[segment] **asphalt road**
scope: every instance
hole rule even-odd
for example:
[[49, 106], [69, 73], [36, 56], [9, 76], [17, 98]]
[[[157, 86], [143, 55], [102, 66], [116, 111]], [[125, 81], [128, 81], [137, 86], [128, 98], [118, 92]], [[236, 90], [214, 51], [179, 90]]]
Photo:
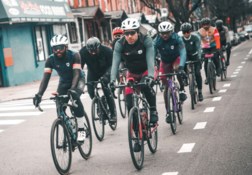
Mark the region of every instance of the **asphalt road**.
[[[92, 175], [104, 174], [113, 175], [130, 175], [135, 174], [154, 175], [252, 175], [252, 104], [251, 81], [252, 73], [251, 69], [252, 65], [252, 40], [241, 44], [232, 50], [231, 64], [228, 68], [228, 80], [221, 82], [218, 77], [217, 87], [217, 91], [211, 95], [206, 85], [204, 85], [203, 94], [205, 98], [203, 102], [197, 104], [195, 110], [190, 110], [190, 98], [184, 103], [184, 124], [178, 126], [176, 135], [173, 135], [169, 125], [165, 123], [165, 110], [162, 95], [159, 91], [157, 98], [159, 117], [158, 140], [158, 149], [155, 154], [151, 154], [146, 145], [144, 166], [141, 171], [137, 171], [133, 165], [131, 159], [128, 146], [127, 133], [127, 119], [122, 119], [119, 114], [118, 126], [116, 130], [112, 131], [108, 125], [105, 129], [105, 137], [103, 141], [99, 143], [93, 132], [93, 150], [91, 156], [88, 160], [83, 160], [77, 151], [74, 152], [70, 174], [74, 174], [79, 175], [83, 174]], [[54, 104], [49, 101], [44, 101], [41, 106], [44, 110], [43, 114], [39, 112], [32, 106], [30, 99], [5, 103], [0, 103], [0, 175], [50, 175], [57, 174], [52, 158], [50, 148], [50, 131], [52, 122], [56, 119]], [[84, 93], [82, 100], [89, 117], [91, 120], [91, 101], [88, 95]], [[202, 70], [203, 78], [204, 74]]]

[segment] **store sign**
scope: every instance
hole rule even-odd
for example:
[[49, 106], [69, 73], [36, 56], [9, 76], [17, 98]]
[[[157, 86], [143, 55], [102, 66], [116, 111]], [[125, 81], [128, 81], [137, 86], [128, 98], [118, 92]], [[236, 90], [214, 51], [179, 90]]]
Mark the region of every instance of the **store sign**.
[[[73, 19], [73, 15], [70, 8], [68, 4], [64, 2], [58, 2], [42, 0], [2, 0], [0, 3], [2, 3], [0, 7], [2, 6], [4, 8], [7, 15], [9, 19], [16, 18], [13, 20], [18, 21], [19, 18], [20, 20], [21, 21], [49, 21], [59, 21], [64, 20]], [[5, 17], [3, 17], [1, 15], [0, 19]]]

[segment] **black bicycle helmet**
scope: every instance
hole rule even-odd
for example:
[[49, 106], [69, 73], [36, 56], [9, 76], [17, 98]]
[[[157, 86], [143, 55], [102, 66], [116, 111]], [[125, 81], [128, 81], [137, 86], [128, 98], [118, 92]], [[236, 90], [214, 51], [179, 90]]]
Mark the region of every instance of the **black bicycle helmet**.
[[206, 17], [207, 18], [202, 18], [201, 23], [201, 25], [210, 25], [211, 21], [210, 18]]
[[215, 24], [217, 28], [219, 28], [223, 26], [223, 21], [219, 19], [220, 20], [216, 20]]
[[101, 44], [100, 40], [96, 37], [92, 37], [88, 39], [86, 45], [87, 50], [90, 52], [97, 51], [97, 50], [100, 46]]
[[190, 23], [186, 22], [182, 24], [180, 29], [182, 32], [185, 31], [191, 31], [192, 29], [192, 25]]

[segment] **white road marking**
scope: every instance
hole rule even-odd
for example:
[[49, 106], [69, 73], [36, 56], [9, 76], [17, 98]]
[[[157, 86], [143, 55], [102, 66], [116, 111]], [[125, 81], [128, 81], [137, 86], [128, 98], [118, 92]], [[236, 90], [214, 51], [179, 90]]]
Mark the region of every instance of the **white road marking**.
[[193, 129], [195, 130], [200, 129], [204, 129], [207, 123], [208, 122], [199, 122], [197, 123], [196, 123], [195, 127]]
[[[0, 111], [9, 111], [24, 110], [38, 110], [33, 106], [18, 106], [14, 107], [2, 107], [1, 106]], [[42, 110], [43, 109], [47, 109], [56, 108], [56, 106], [54, 105], [41, 105]]]
[[228, 90], [226, 89], [222, 89], [221, 91], [220, 89], [218, 93], [224, 93]]
[[212, 101], [220, 101], [222, 98], [223, 97], [214, 97]]
[[243, 68], [243, 66], [239, 66], [236, 68]]
[[183, 153], [192, 152], [193, 147], [194, 149], [195, 143], [186, 143], [185, 145], [184, 143], [178, 152], [179, 153]]
[[242, 62], [241, 63], [241, 64], [245, 64], [247, 62], [244, 61]]
[[235, 71], [236, 72], [238, 72], [242, 69], [237, 68]]
[[237, 77], [237, 75], [231, 75], [231, 78]]
[[204, 112], [206, 113], [210, 112], [214, 112], [215, 107], [209, 107], [205, 109]]
[[229, 84], [224, 84], [223, 87], [230, 87], [231, 86], [230, 82]]
[[233, 74], [238, 74], [240, 72], [233, 72]]
[[14, 125], [19, 124], [25, 121], [26, 120], [0, 120], [0, 125]]
[[5, 130], [0, 130], [0, 133], [4, 131]]
[[245, 59], [244, 57], [244, 60], [248, 60], [247, 56]]
[[25, 116], [37, 116], [42, 114], [45, 112], [14, 112], [10, 113], [0, 113], [0, 117], [10, 117]]
[[250, 54], [252, 54], [252, 48], [249, 53]]
[[178, 175], [178, 172], [164, 172], [166, 173], [162, 173], [162, 175]]

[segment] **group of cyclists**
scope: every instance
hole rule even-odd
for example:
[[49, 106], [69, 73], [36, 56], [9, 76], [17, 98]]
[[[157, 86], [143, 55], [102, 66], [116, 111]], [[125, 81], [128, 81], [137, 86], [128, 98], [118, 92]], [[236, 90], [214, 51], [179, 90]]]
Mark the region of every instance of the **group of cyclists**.
[[[128, 18], [122, 22], [121, 27], [116, 27], [113, 31], [114, 40], [112, 43], [112, 48], [101, 44], [100, 40], [96, 37], [92, 37], [87, 40], [86, 44], [79, 52], [75, 52], [68, 49], [68, 38], [63, 35], [57, 35], [52, 38], [50, 44], [53, 52], [46, 61], [44, 71], [44, 75], [40, 85], [39, 90], [33, 99], [34, 106], [38, 107], [49, 82], [53, 69], [56, 70], [60, 78], [57, 91], [59, 95], [71, 93], [78, 106], [74, 112], [76, 116], [78, 125], [78, 141], [83, 142], [85, 138], [83, 122], [84, 108], [79, 96], [84, 92], [85, 78], [88, 82], [93, 81], [102, 80], [104, 84], [103, 90], [109, 106], [110, 114], [110, 122], [114, 122], [118, 119], [113, 94], [115, 90], [119, 67], [123, 67], [127, 68], [127, 79], [133, 79], [139, 82], [145, 82], [148, 86], [141, 88], [141, 92], [145, 95], [150, 107], [150, 123], [155, 124], [159, 120], [156, 101], [156, 94], [153, 89], [157, 75], [162, 74], [170, 73], [174, 71], [178, 73], [177, 78], [180, 86], [179, 93], [179, 100], [183, 103], [187, 98], [184, 87], [188, 84], [185, 64], [187, 60], [199, 60], [195, 65], [195, 73], [198, 90], [198, 97], [199, 101], [203, 101], [202, 86], [202, 78], [201, 74], [202, 62], [204, 62], [205, 73], [207, 73], [207, 63], [202, 56], [202, 46], [206, 44], [215, 51], [215, 55], [214, 62], [217, 69], [216, 74], [219, 75], [219, 64], [218, 60], [222, 46], [225, 46], [227, 54], [227, 60], [226, 65], [230, 65], [230, 61], [231, 46], [227, 28], [223, 24], [222, 20], [216, 20], [216, 27], [211, 26], [211, 21], [208, 17], [201, 20], [201, 28], [197, 31], [193, 31], [192, 25], [188, 22], [181, 24], [182, 37], [174, 31], [174, 25], [167, 21], [161, 22], [158, 26], [158, 30], [153, 29], [145, 35], [139, 32], [140, 24], [138, 20], [133, 18]], [[133, 90], [127, 86], [125, 90], [127, 108], [129, 112], [132, 107], [132, 98]], [[94, 87], [89, 83], [87, 87], [90, 98], [94, 99]], [[156, 68], [155, 59], [158, 55], [160, 58], [159, 69]], [[164, 86], [164, 102], [167, 103], [166, 94], [168, 90]], [[167, 79], [161, 77], [161, 83], [165, 86]], [[87, 79], [83, 71], [85, 64], [87, 67]], [[166, 114], [166, 122], [170, 123], [170, 116]], [[139, 145], [134, 145], [134, 151], [139, 151]]]

